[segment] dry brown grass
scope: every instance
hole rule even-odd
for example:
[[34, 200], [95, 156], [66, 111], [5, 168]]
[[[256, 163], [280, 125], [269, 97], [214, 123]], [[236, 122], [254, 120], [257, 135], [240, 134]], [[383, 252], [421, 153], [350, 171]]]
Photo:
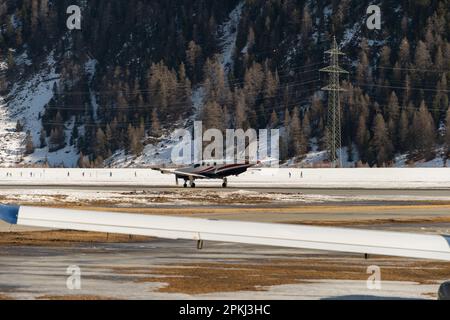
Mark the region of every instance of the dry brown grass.
[[60, 203], [56, 204], [48, 203], [19, 203], [20, 205], [39, 206], [44, 207], [74, 209], [74, 210], [105, 211], [113, 212], [146, 214], [167, 215], [186, 215], [207, 214], [266, 213], [270, 212], [275, 214], [282, 213], [309, 213], [314, 214], [327, 212], [340, 213], [366, 213], [370, 211], [382, 212], [393, 211], [428, 210], [426, 209], [443, 210], [450, 209], [450, 204], [446, 203], [429, 203], [421, 202], [421, 204], [375, 205], [331, 205], [313, 204], [299, 205], [299, 204], [274, 207], [266, 206], [253, 207], [249, 206], [207, 207], [197, 206], [175, 207], [137, 207], [129, 208], [111, 207], [102, 201], [94, 204], [82, 204]]
[[450, 216], [448, 217], [440, 217], [424, 218], [420, 217], [408, 218], [398, 218], [376, 219], [378, 218], [370, 219], [359, 219], [357, 218], [353, 220], [309, 220], [295, 221], [285, 222], [283, 223], [292, 224], [312, 225], [317, 226], [331, 226], [335, 227], [344, 226], [380, 226], [388, 224], [396, 224], [400, 225], [405, 224], [418, 224], [441, 223], [450, 223]]
[[143, 282], [166, 283], [167, 285], [158, 291], [169, 293], [204, 294], [218, 292], [257, 291], [265, 290], [270, 286], [301, 283], [306, 281], [325, 280], [331, 279], [336, 280], [358, 280], [365, 281], [368, 277], [366, 270], [369, 265], [378, 264], [382, 270], [382, 279], [392, 281], [409, 281], [421, 283], [433, 283], [448, 278], [450, 274], [450, 263], [412, 261], [400, 264], [385, 263], [387, 260], [362, 260], [352, 261], [351, 266], [342, 259], [335, 260], [315, 258], [311, 259], [251, 261], [247, 263], [219, 263], [185, 264], [176, 266], [147, 269], [114, 268], [117, 273], [141, 275], [136, 282]]
[[0, 300], [15, 300], [13, 298], [6, 295], [0, 294]]
[[68, 246], [83, 243], [118, 243], [141, 242], [149, 241], [149, 237], [123, 235], [88, 232], [76, 231], [39, 231], [36, 232], [0, 233], [0, 245], [19, 246]]
[[37, 300], [46, 300], [67, 301], [99, 301], [114, 300], [118, 300], [113, 298], [100, 296], [90, 295], [68, 295], [58, 296], [44, 295], [46, 296], [41, 296], [37, 297]]

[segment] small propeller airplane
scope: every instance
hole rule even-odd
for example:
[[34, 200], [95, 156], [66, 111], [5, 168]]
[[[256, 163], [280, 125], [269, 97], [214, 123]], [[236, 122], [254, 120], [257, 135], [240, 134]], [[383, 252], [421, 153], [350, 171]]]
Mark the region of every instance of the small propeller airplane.
[[228, 183], [228, 176], [237, 176], [245, 172], [250, 168], [256, 165], [246, 161], [240, 164], [238, 163], [228, 163], [222, 160], [205, 160], [200, 163], [195, 164], [191, 166], [178, 169], [152, 168], [154, 170], [159, 171], [164, 174], [171, 174], [175, 175], [176, 185], [179, 185], [179, 179], [184, 179], [184, 188], [187, 188], [189, 183], [191, 188], [196, 188], [195, 179], [223, 179], [222, 187], [227, 189]]
[[[24, 206], [8, 206], [0, 205], [0, 219], [12, 225], [17, 225], [64, 230], [72, 230], [137, 235], [178, 240], [192, 240], [197, 242], [198, 249], [202, 249], [204, 241], [213, 241], [317, 250], [332, 252], [358, 253], [368, 257], [368, 255], [382, 255], [446, 261], [450, 261], [450, 236], [407, 233], [343, 228], [306, 226], [297, 225], [213, 220], [183, 217], [175, 217], [75, 210]], [[446, 282], [441, 285], [438, 293], [439, 299], [450, 300], [450, 282]]]

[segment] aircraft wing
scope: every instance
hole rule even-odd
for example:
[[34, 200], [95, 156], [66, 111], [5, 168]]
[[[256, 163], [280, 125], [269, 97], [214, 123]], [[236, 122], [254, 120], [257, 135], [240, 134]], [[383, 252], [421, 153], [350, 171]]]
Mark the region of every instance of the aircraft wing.
[[199, 179], [203, 179], [207, 178], [206, 176], [198, 174], [179, 171], [175, 169], [169, 169], [153, 168], [153, 170], [158, 171], [159, 171], [164, 174], [172, 174], [176, 175], [180, 177], [185, 177], [189, 178], [191, 177]]
[[450, 261], [450, 236], [430, 235], [380, 231], [324, 227], [227, 221], [211, 220], [191, 218], [159, 216], [60, 209], [54, 209], [39, 207], [26, 207], [0, 206], [0, 219], [12, 224], [34, 227], [40, 227], [67, 230], [75, 230], [137, 235], [161, 238], [228, 242], [330, 251], [366, 254], [395, 256]]

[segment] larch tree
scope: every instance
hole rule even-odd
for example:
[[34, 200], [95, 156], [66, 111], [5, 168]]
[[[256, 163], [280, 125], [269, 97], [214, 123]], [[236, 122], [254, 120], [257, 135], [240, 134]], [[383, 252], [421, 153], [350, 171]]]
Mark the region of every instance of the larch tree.
[[385, 122], [384, 117], [380, 114], [376, 114], [373, 127], [373, 136], [370, 144], [373, 156], [374, 163], [379, 167], [387, 165], [390, 160], [391, 162], [393, 155], [393, 148]]
[[410, 132], [412, 139], [412, 145], [416, 154], [425, 156], [423, 157], [428, 160], [432, 159], [434, 152], [434, 148], [436, 140], [436, 131], [434, 122], [433, 118], [426, 105], [423, 100], [419, 109], [414, 114], [413, 120]]
[[445, 123], [446, 125], [446, 130], [445, 134], [444, 143], [446, 148], [446, 152], [445, 154], [447, 162], [449, 158], [450, 160], [450, 106], [447, 111]]

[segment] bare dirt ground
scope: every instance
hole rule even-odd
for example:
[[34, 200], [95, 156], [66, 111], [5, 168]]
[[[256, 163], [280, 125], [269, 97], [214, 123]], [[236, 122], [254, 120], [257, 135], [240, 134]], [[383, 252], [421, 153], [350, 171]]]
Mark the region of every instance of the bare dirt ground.
[[37, 297], [37, 300], [48, 300], [53, 301], [51, 300], [60, 301], [100, 301], [113, 300], [117, 300], [114, 298], [100, 296], [96, 296], [92, 295], [93, 296], [87, 295], [67, 295], [59, 296], [43, 295], [45, 296], [41, 296]]
[[60, 246], [73, 246], [80, 243], [89, 243], [93, 244], [100, 243], [118, 243], [141, 242], [146, 242], [150, 240], [147, 237], [133, 236], [114, 234], [96, 233], [92, 232], [70, 231], [40, 231], [38, 232], [16, 232], [0, 233], [0, 245], [17, 246], [51, 246], [55, 247]]

